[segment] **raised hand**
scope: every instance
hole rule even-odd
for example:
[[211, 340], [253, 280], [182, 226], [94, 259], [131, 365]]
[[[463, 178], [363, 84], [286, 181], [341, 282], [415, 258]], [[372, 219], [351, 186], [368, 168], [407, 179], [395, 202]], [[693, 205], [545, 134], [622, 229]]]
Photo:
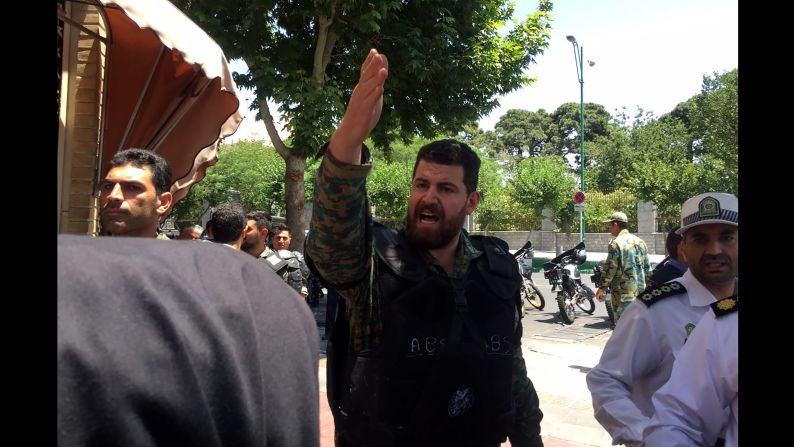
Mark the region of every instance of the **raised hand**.
[[331, 138], [328, 149], [336, 159], [349, 164], [360, 164], [361, 158], [361, 148], [363, 143], [377, 123], [381, 114], [383, 102], [384, 83], [388, 75], [388, 62], [386, 56], [378, 53], [377, 49], [371, 49], [361, 68], [359, 80], [353, 91], [344, 116], [339, 126]]

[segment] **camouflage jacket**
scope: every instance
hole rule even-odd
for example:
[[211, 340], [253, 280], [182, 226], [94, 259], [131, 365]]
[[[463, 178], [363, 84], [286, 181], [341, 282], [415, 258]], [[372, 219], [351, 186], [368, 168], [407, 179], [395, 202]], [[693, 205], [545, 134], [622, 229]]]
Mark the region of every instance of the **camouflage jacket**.
[[627, 229], [623, 229], [608, 245], [608, 256], [604, 264], [601, 282], [601, 287], [610, 286], [612, 295], [629, 299], [633, 299], [646, 288], [646, 278], [650, 278], [650, 263], [647, 252], [647, 247], [644, 241], [638, 237], [630, 233]]
[[[376, 348], [380, 345], [382, 326], [380, 315], [382, 307], [374, 287], [377, 268], [374, 254], [371, 228], [372, 218], [366, 190], [366, 178], [372, 168], [368, 149], [363, 147], [362, 165], [348, 165], [337, 160], [327, 151], [316, 174], [312, 217], [304, 252], [309, 263], [324, 282], [334, 288], [345, 302], [345, 317], [349, 322], [351, 347], [356, 352]], [[520, 344], [513, 353], [513, 390], [516, 406], [516, 423], [509, 435], [516, 445], [534, 445], [534, 439], [539, 439], [541, 413], [537, 395], [527, 373]], [[466, 232], [462, 230], [455, 260], [453, 276], [457, 278], [464, 276], [470, 263], [483, 254], [472, 245]], [[444, 270], [433, 256], [425, 251], [420, 254], [429, 268], [439, 271]], [[517, 329], [520, 340], [522, 328], [519, 320]]]

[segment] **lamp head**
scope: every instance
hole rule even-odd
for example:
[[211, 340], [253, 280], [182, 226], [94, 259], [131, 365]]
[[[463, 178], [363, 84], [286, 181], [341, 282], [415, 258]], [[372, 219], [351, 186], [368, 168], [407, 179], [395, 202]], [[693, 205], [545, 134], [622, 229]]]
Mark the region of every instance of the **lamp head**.
[[567, 38], [567, 40], [572, 43], [576, 43], [576, 39], [573, 35], [569, 35], [565, 37]]

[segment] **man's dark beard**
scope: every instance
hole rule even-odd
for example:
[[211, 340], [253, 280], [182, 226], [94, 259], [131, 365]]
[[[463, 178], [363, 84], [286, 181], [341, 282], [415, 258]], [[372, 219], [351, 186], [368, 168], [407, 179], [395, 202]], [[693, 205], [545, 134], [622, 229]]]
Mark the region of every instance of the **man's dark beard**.
[[[431, 205], [429, 206], [417, 206], [413, 213], [409, 212], [406, 222], [406, 238], [411, 245], [417, 248], [427, 250], [434, 250], [448, 245], [452, 240], [458, 236], [466, 216], [465, 207], [455, 216], [446, 219], [441, 208]], [[439, 231], [431, 232], [424, 230], [419, 230], [416, 226], [416, 221], [423, 210], [431, 210], [439, 217], [439, 221], [443, 223]]]

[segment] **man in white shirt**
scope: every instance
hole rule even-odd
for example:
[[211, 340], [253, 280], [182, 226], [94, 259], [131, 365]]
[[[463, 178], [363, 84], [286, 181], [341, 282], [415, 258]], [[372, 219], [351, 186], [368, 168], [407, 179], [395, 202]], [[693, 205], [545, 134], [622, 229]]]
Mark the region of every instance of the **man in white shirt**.
[[733, 295], [738, 282], [738, 200], [734, 195], [725, 193], [704, 193], [687, 200], [682, 207], [682, 224], [678, 232], [684, 236], [684, 253], [690, 268], [683, 276], [645, 291], [630, 304], [605, 347], [599, 362], [587, 375], [586, 380], [593, 399], [594, 414], [599, 423], [611, 434], [613, 443], [634, 446], [642, 446], [643, 432], [653, 414], [652, 395], [669, 379], [675, 358], [689, 335], [714, 301]]
[[668, 382], [653, 395], [654, 415], [644, 432], [646, 446], [651, 447], [657, 446], [672, 447], [697, 445], [714, 446], [724, 431], [725, 447], [738, 447], [738, 295], [718, 301], [712, 305], [712, 311], [706, 313], [679, 354]]

